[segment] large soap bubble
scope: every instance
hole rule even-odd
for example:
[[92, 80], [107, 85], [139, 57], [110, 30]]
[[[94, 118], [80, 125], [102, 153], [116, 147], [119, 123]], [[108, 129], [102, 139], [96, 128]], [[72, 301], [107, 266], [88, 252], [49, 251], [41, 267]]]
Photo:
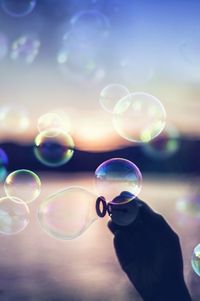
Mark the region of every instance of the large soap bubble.
[[199, 277], [200, 275], [200, 244], [199, 244], [194, 248], [191, 260], [191, 264], [194, 271]]
[[148, 142], [161, 133], [165, 126], [166, 113], [164, 108], [161, 102], [155, 97], [147, 93], [137, 92], [128, 95], [121, 99], [116, 105], [114, 109], [113, 122], [114, 127], [118, 134], [125, 139], [132, 142]]
[[13, 17], [22, 17], [26, 16], [32, 12], [36, 6], [37, 0], [17, 0], [1, 0], [1, 2], [0, 2], [3, 9], [7, 14]]
[[63, 130], [64, 126], [64, 124], [61, 117], [58, 114], [54, 113], [50, 113], [52, 112], [48, 113], [47, 113], [41, 116], [40, 117], [38, 120], [38, 129], [40, 133], [46, 131], [47, 134], [50, 134], [54, 136], [58, 134], [59, 132]]
[[20, 169], [13, 172], [8, 175], [5, 181], [4, 186], [5, 193], [12, 199], [12, 195], [20, 199], [26, 203], [30, 203], [34, 201], [40, 195], [41, 189], [41, 182], [39, 177], [33, 172], [29, 170], [24, 169]]
[[74, 153], [74, 143], [72, 138], [69, 134], [65, 133], [62, 131], [55, 135], [55, 132], [50, 130], [51, 131], [46, 131], [39, 133], [35, 139], [34, 154], [35, 152], [36, 157], [41, 163], [50, 167], [55, 167], [60, 166], [68, 162], [72, 157]]
[[70, 187], [56, 193], [52, 195], [42, 202], [39, 208], [38, 215], [39, 221], [41, 226], [47, 233], [55, 238], [65, 240], [71, 240], [76, 238], [86, 231], [91, 224], [98, 218], [95, 209], [96, 201], [97, 197], [93, 194], [83, 188], [79, 187]]
[[6, 235], [11, 235], [16, 234], [24, 230], [28, 224], [30, 219], [29, 216], [30, 212], [27, 206], [23, 201], [16, 197], [12, 197], [12, 199], [9, 197], [3, 197], [1, 198], [0, 199], [0, 233]]
[[100, 99], [99, 97], [100, 104], [104, 110], [110, 113], [112, 113], [114, 109], [114, 108], [118, 101], [129, 94], [129, 90], [124, 86], [119, 84], [111, 84], [102, 89], [102, 90], [100, 94]]
[[130, 161], [122, 158], [113, 158], [104, 162], [96, 169], [95, 174], [96, 180], [95, 178], [95, 183], [96, 189], [99, 195], [101, 195], [106, 198], [107, 201], [111, 201], [118, 196], [123, 192], [129, 196], [127, 197], [121, 198], [121, 203], [126, 203], [134, 199], [139, 193], [141, 189], [142, 183], [142, 176], [140, 171], [136, 165]]

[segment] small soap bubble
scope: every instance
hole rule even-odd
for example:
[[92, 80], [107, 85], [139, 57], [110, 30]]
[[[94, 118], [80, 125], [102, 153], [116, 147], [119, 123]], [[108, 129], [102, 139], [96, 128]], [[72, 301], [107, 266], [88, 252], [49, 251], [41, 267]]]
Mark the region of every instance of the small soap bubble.
[[0, 199], [0, 233], [6, 235], [11, 235], [16, 234], [24, 230], [28, 224], [29, 222], [29, 217], [30, 213], [28, 207], [23, 201], [16, 197], [12, 197], [12, 199], [9, 197], [3, 197], [1, 198]]
[[167, 159], [175, 154], [179, 150], [180, 146], [179, 134], [177, 130], [175, 128], [167, 126], [162, 132], [161, 134], [152, 140], [148, 143], [144, 144], [142, 149], [145, 154], [150, 157], [157, 160], [162, 159]]
[[127, 195], [120, 198], [120, 202], [121, 204], [130, 202], [138, 195], [141, 189], [142, 185], [142, 176], [140, 171], [136, 165], [132, 162], [128, 160], [121, 158], [114, 158], [104, 162], [96, 169], [95, 174], [95, 184], [97, 192], [101, 195], [107, 199], [105, 200], [111, 202], [115, 198], [125, 191]]
[[83, 234], [98, 217], [97, 216], [95, 208], [97, 196], [96, 196], [83, 188], [79, 187], [70, 187], [56, 193], [52, 195], [42, 202], [39, 208], [38, 215], [39, 221], [41, 226], [47, 233], [55, 238], [65, 240], [71, 240], [76, 238]]
[[47, 134], [50, 134], [54, 136], [58, 134], [59, 132], [63, 130], [64, 126], [64, 124], [61, 118], [58, 114], [54, 113], [47, 113], [43, 115], [38, 119], [38, 129], [40, 133], [46, 131]]
[[200, 244], [199, 244], [194, 248], [191, 260], [191, 264], [194, 271], [199, 277], [200, 275]]
[[14, 0], [1, 0], [1, 6], [4, 11], [4, 12], [13, 17], [22, 17], [26, 16], [31, 13], [34, 9], [37, 3], [37, 0], [22, 0], [18, 1]]
[[41, 182], [39, 177], [33, 172], [29, 170], [25, 169], [21, 169], [13, 172], [8, 175], [6, 179], [4, 184], [4, 188], [6, 195], [12, 199], [12, 195], [20, 199], [25, 203], [30, 203], [34, 201], [40, 195], [41, 189]]
[[155, 97], [147, 93], [137, 92], [128, 95], [121, 99], [116, 105], [114, 109], [113, 120], [113, 125], [116, 131], [120, 136], [129, 141], [134, 142], [141, 142], [145, 143], [150, 141], [161, 133], [165, 126], [166, 118], [166, 113], [164, 108], [161, 102]]
[[51, 131], [44, 131], [37, 135], [36, 139], [35, 137], [35, 142], [34, 151], [36, 158], [43, 164], [50, 167], [55, 167], [63, 165], [69, 161], [72, 157], [74, 153], [74, 143], [72, 137], [68, 134], [63, 132], [59, 132], [57, 135], [53, 135]]
[[13, 61], [21, 62], [26, 64], [28, 65], [33, 63], [39, 53], [40, 47], [41, 45], [40, 40], [32, 36], [25, 35], [20, 37], [13, 42], [11, 50], [10, 57]]
[[106, 111], [110, 113], [113, 113], [114, 108], [118, 101], [129, 94], [130, 93], [128, 89], [124, 86], [119, 84], [111, 84], [107, 86], [101, 91], [99, 100], [100, 102], [101, 107]]
[[92, 41], [102, 40], [106, 39], [109, 35], [110, 27], [109, 21], [105, 15], [100, 12], [96, 10], [87, 10], [85, 11], [81, 11], [76, 14], [71, 18], [70, 23], [72, 27], [72, 31], [73, 31], [75, 35], [77, 40], [82, 43], [85, 44]]
[[27, 113], [21, 106], [13, 105], [9, 105], [11, 106], [6, 106], [1, 108], [0, 113], [0, 124], [2, 129], [7, 132], [18, 133], [24, 132], [29, 126], [30, 121]]

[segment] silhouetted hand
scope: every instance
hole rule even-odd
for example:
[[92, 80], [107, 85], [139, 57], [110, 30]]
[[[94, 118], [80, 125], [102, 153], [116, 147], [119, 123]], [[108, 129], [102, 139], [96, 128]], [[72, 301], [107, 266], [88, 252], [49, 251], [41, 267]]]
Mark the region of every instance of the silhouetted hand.
[[[143, 202], [136, 198], [134, 201], [124, 205], [112, 205], [113, 220], [108, 223], [108, 227], [114, 235], [114, 245], [117, 256], [123, 270], [124, 270], [144, 301], [191, 301], [187, 288], [184, 281], [183, 270], [183, 260], [178, 236], [170, 227], [162, 216], [156, 213], [148, 206]], [[115, 217], [120, 217], [120, 221], [123, 220], [123, 214], [127, 215], [127, 210], [134, 211], [132, 207], [137, 205], [138, 209], [137, 218], [130, 225], [124, 226], [120, 226], [114, 223]]]

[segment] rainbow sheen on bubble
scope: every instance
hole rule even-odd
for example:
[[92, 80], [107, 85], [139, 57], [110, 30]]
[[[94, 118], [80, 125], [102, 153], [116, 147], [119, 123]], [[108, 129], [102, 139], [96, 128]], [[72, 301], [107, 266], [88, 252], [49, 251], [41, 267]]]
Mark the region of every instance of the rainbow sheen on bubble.
[[23, 201], [16, 197], [12, 197], [12, 199], [9, 197], [4, 197], [0, 198], [0, 233], [4, 235], [11, 235], [16, 234], [24, 230], [27, 226], [30, 220], [30, 216], [29, 218], [30, 213], [28, 207]]
[[161, 133], [165, 126], [166, 120], [166, 113], [164, 108], [161, 102], [155, 97], [149, 94], [141, 92], [135, 92], [137, 93], [132, 93], [119, 100], [114, 109], [113, 120], [113, 125], [117, 133], [123, 138], [129, 141], [134, 142], [141, 142], [145, 143], [150, 141]]
[[28, 126], [29, 128], [30, 120], [27, 112], [23, 107], [13, 104], [1, 108], [0, 111], [0, 125], [2, 130], [6, 132], [15, 133], [21, 133], [27, 130]]
[[102, 108], [106, 111], [110, 113], [112, 113], [114, 109], [114, 108], [118, 101], [129, 94], [129, 90], [124, 86], [119, 84], [111, 84], [102, 89], [102, 90], [100, 93], [99, 101]]
[[200, 275], [200, 244], [198, 244], [194, 249], [192, 254], [191, 263], [193, 270], [199, 277]]
[[72, 137], [68, 134], [63, 132], [59, 132], [57, 135], [53, 135], [51, 131], [45, 131], [40, 133], [39, 133], [35, 139], [34, 152], [35, 155], [38, 160], [43, 164], [50, 167], [55, 167], [63, 165], [69, 161], [72, 157], [74, 153], [74, 143]]
[[13, 172], [8, 175], [6, 179], [4, 184], [4, 188], [6, 195], [12, 199], [13, 196], [18, 198], [22, 200], [25, 203], [30, 203], [37, 199], [40, 194], [41, 190], [41, 182], [39, 177], [33, 172], [29, 170], [25, 169], [21, 169]]
[[47, 134], [50, 134], [54, 136], [58, 134], [59, 132], [63, 130], [64, 126], [64, 124], [61, 118], [58, 114], [54, 113], [47, 113], [43, 115], [38, 119], [38, 130], [40, 133], [46, 131]]
[[65, 240], [70, 240], [74, 239], [78, 237], [86, 231], [94, 221], [98, 218], [96, 214], [95, 207], [97, 196], [96, 196], [83, 188], [79, 187], [70, 187], [63, 190], [57, 192], [49, 197], [44, 201], [41, 204], [38, 211], [38, 216], [40, 224], [43, 230], [55, 238]]
[[13, 61], [25, 63], [27, 65], [32, 64], [35, 60], [39, 53], [40, 48], [41, 44], [39, 39], [35, 37], [27, 35], [25, 35], [20, 37], [13, 42], [11, 50], [10, 57]]
[[72, 17], [70, 21], [71, 27], [73, 32], [76, 37], [76, 40], [82, 43], [82, 44], [86, 44], [89, 42], [97, 41], [101, 41], [105, 39], [109, 36], [110, 26], [109, 21], [106, 16], [97, 10], [85, 10], [87, 11], [83, 11], [79, 12]]
[[5, 13], [11, 16], [12, 17], [24, 17], [30, 14], [34, 9], [37, 3], [37, 0], [22, 0], [18, 1], [14, 0], [1, 0], [0, 4]]
[[146, 144], [144, 144], [142, 149], [145, 154], [149, 157], [156, 160], [163, 159], [167, 159], [176, 154], [180, 147], [179, 133], [178, 132], [174, 127], [168, 126], [162, 131], [162, 133], [161, 134]]
[[0, 182], [3, 182], [5, 179], [8, 173], [7, 169], [8, 161], [8, 157], [5, 151], [1, 148], [0, 149]]
[[[140, 171], [138, 167], [132, 162], [128, 160], [121, 158], [113, 158], [104, 162], [96, 169], [95, 174], [95, 186], [97, 191], [99, 195], [101, 195], [106, 198], [106, 201], [112, 201], [123, 192], [126, 192], [128, 196], [120, 199], [121, 204], [130, 202], [138, 195], [141, 189], [142, 185], [142, 176]], [[131, 199], [130, 197], [131, 194]]]

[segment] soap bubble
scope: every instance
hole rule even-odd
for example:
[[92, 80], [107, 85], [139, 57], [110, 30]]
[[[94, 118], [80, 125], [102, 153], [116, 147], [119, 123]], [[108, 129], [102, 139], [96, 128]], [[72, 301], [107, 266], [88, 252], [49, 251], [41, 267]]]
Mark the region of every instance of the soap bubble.
[[15, 105], [9, 105], [11, 106], [6, 106], [1, 109], [0, 112], [0, 122], [1, 128], [7, 132], [19, 133], [23, 132], [28, 128], [29, 124], [29, 118], [27, 113], [22, 107]]
[[14, 0], [1, 0], [1, 5], [4, 11], [9, 15], [13, 17], [22, 17], [26, 16], [32, 12], [36, 6], [37, 0], [22, 0], [18, 1]]
[[41, 182], [39, 177], [33, 172], [29, 170], [24, 169], [20, 169], [13, 172], [8, 175], [6, 179], [4, 184], [4, 188], [6, 195], [12, 199], [12, 195], [20, 199], [26, 203], [30, 203], [34, 201], [40, 194], [41, 190]]
[[0, 149], [0, 182], [3, 182], [5, 179], [7, 175], [7, 171], [8, 159], [7, 155], [3, 149], [1, 147]]
[[47, 134], [50, 134], [54, 136], [58, 134], [63, 129], [64, 125], [64, 124], [60, 116], [55, 113], [47, 113], [43, 115], [38, 119], [38, 129], [40, 133], [46, 131]]
[[148, 143], [143, 145], [143, 150], [145, 154], [154, 159], [166, 159], [172, 156], [178, 151], [180, 146], [179, 135], [178, 131], [175, 128], [171, 127], [166, 127], [161, 134], [152, 140]]
[[87, 11], [83, 11], [79, 12], [71, 18], [70, 22], [72, 27], [72, 31], [73, 31], [75, 35], [77, 40], [82, 43], [85, 44], [92, 41], [101, 41], [105, 39], [109, 36], [110, 25], [108, 20], [106, 16], [100, 12], [96, 10], [85, 10]]
[[[129, 196], [125, 198], [120, 201], [122, 203], [126, 203], [134, 199], [139, 193], [141, 189], [142, 183], [142, 176], [140, 171], [136, 165], [130, 161], [122, 158], [114, 158], [104, 162], [96, 169], [95, 173], [96, 181], [95, 179], [96, 188], [99, 194], [106, 198], [107, 201], [111, 201], [120, 194], [125, 191]], [[130, 198], [130, 192], [132, 196]]]
[[28, 207], [23, 201], [16, 197], [12, 197], [12, 199], [9, 197], [3, 197], [1, 198], [0, 199], [0, 233], [5, 235], [9, 235], [16, 234], [24, 230], [28, 224], [29, 222], [29, 215], [30, 213]]
[[101, 105], [104, 110], [110, 113], [114, 112], [113, 111], [115, 106], [119, 100], [126, 96], [130, 93], [128, 89], [124, 86], [119, 84], [111, 84], [107, 86], [101, 91], [99, 100]]
[[93, 194], [86, 190], [80, 187], [70, 187], [56, 193], [52, 195], [42, 202], [39, 208], [38, 215], [39, 221], [41, 226], [47, 233], [55, 238], [65, 240], [70, 240], [74, 239], [78, 237], [88, 229], [91, 224], [98, 218], [95, 209], [96, 201], [97, 197]]
[[136, 92], [128, 95], [121, 99], [116, 105], [114, 109], [113, 122], [114, 127], [118, 134], [125, 139], [132, 142], [148, 142], [161, 133], [165, 126], [166, 113], [164, 108], [160, 101], [152, 95], [140, 92]]
[[191, 264], [194, 271], [199, 277], [200, 275], [200, 244], [199, 244], [194, 248], [191, 260]]
[[91, 77], [95, 75], [98, 65], [96, 57], [96, 52], [95, 48], [88, 44], [86, 45], [80, 45], [77, 41], [74, 32], [70, 32], [64, 35], [62, 45], [57, 55], [57, 61], [59, 65], [61, 72], [65, 75], [69, 75], [70, 77], [74, 76], [76, 80], [79, 79]]
[[6, 36], [4, 34], [0, 33], [0, 60], [1, 60], [6, 56], [8, 49], [8, 42]]
[[12, 45], [10, 57], [13, 61], [19, 61], [24, 63], [28, 65], [29, 64], [33, 63], [39, 52], [39, 50], [41, 45], [40, 40], [32, 36], [24, 35], [15, 40]]
[[49, 166], [50, 167], [55, 167], [63, 165], [69, 161], [72, 157], [74, 153], [74, 143], [72, 138], [69, 134], [62, 132], [60, 132], [56, 135], [52, 134], [52, 132], [46, 131], [44, 131], [37, 135], [36, 139], [35, 140], [34, 152], [38, 160], [45, 165]]

